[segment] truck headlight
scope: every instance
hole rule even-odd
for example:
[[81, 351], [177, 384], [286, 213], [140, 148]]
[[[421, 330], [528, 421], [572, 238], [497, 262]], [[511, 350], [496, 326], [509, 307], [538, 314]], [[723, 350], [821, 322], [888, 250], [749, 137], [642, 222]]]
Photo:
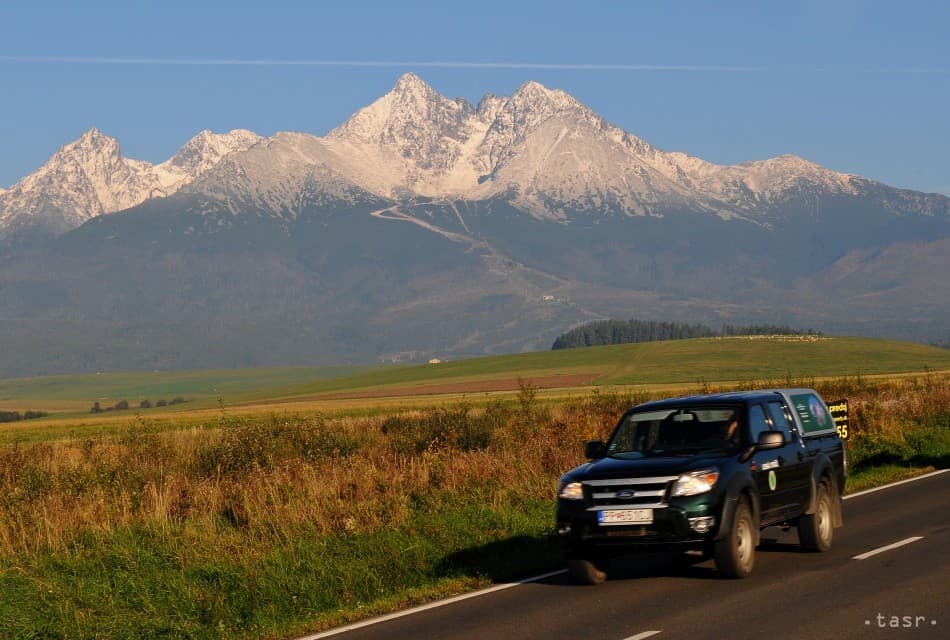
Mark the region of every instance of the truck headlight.
[[559, 482], [557, 494], [559, 498], [571, 500], [583, 500], [583, 492], [582, 483], [578, 482], [568, 482], [563, 481]]
[[712, 489], [719, 477], [719, 470], [715, 468], [708, 468], [695, 471], [681, 475], [675, 482], [671, 492], [671, 496], [691, 496], [707, 492]]

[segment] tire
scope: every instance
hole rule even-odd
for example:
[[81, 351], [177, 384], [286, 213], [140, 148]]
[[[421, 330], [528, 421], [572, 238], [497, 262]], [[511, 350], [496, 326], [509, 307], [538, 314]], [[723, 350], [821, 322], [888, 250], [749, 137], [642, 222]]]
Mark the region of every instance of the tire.
[[827, 482], [821, 482], [818, 487], [815, 511], [812, 515], [805, 515], [799, 518], [797, 525], [801, 549], [812, 552], [823, 552], [829, 550], [832, 544], [834, 527], [833, 522], [831, 495]]
[[580, 557], [569, 557], [567, 561], [568, 572], [573, 582], [586, 585], [595, 585], [603, 583], [607, 579], [607, 574], [605, 570], [605, 563], [601, 562], [596, 562], [590, 558]]
[[715, 565], [722, 576], [729, 578], [744, 578], [751, 574], [755, 563], [755, 542], [756, 528], [748, 502], [743, 499], [737, 504], [733, 519], [732, 526], [724, 538], [715, 542], [714, 551]]

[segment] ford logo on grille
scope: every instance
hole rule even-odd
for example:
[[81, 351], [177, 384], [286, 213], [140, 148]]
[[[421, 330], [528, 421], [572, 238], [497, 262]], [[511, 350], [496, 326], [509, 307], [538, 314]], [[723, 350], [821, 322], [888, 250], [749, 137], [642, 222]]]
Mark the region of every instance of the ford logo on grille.
[[615, 495], [616, 498], [621, 499], [628, 499], [632, 498], [636, 495], [634, 491], [629, 489], [625, 490], [618, 491]]

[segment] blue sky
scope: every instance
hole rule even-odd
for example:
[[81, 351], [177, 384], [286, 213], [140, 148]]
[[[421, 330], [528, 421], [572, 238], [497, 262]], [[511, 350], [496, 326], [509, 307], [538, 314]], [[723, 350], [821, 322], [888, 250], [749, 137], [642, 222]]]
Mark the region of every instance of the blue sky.
[[[747, 2], [419, 2], [179, 2], [124, 2], [17, 2], [0, 4], [0, 185], [7, 187], [40, 166], [56, 149], [94, 126], [118, 138], [126, 156], [154, 161], [163, 161], [200, 129], [248, 128], [266, 136], [287, 129], [322, 135], [387, 90], [404, 71], [414, 71], [443, 94], [477, 100], [485, 91], [506, 96], [527, 79], [566, 90], [610, 121], [666, 150], [679, 150], [722, 164], [792, 153], [837, 170], [855, 173], [898, 186], [950, 194], [950, 37], [950, 3], [845, 1]], [[331, 64], [210, 64], [222, 60], [316, 62]], [[420, 63], [473, 63], [469, 66], [424, 66]], [[351, 67], [346, 61], [375, 64]]]

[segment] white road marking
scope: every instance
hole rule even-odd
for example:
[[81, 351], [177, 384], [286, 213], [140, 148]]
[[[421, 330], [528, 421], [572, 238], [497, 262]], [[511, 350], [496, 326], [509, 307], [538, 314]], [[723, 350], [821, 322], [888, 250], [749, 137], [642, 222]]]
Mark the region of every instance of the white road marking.
[[656, 635], [662, 632], [660, 630], [652, 630], [648, 631], [645, 631], [625, 639], [626, 640], [642, 640]]
[[881, 547], [853, 557], [851, 558], [857, 560], [862, 560], [873, 556], [917, 541], [924, 538], [921, 536], [915, 536]]
[[881, 486], [861, 491], [847, 495], [842, 498], [844, 500], [872, 493], [900, 485], [920, 480], [938, 475], [950, 471], [950, 469], [943, 469], [937, 471]]
[[[395, 619], [462, 601], [530, 583], [566, 573], [563, 569], [531, 577], [515, 582], [498, 585], [477, 591], [453, 597], [366, 620], [323, 632], [298, 638], [298, 640], [318, 640]], [[641, 634], [636, 638], [646, 637]]]

